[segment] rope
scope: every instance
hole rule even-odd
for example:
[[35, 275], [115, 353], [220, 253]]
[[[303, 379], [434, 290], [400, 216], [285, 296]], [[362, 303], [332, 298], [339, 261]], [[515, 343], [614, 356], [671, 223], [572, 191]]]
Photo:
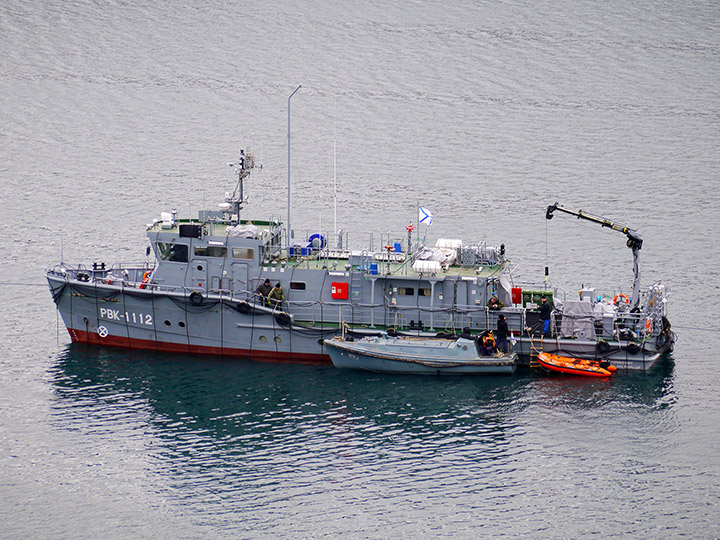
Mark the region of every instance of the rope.
[[548, 265], [548, 220], [547, 218], [545, 221], [546, 228], [545, 226], [545, 284], [547, 287], [548, 278], [549, 280], [548, 270], [549, 266]]
[[684, 326], [680, 326], [673, 324], [673, 328], [678, 328], [688, 330], [694, 330], [710, 332], [720, 332], [720, 329], [716, 328], [704, 328], [700, 327]]

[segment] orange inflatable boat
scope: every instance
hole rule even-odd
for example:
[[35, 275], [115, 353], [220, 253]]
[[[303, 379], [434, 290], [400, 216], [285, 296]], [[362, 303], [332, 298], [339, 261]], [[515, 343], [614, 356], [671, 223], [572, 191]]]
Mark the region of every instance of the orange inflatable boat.
[[617, 370], [615, 367], [606, 362], [595, 360], [588, 360], [570, 357], [561, 356], [549, 353], [541, 352], [537, 358], [541, 366], [547, 370], [574, 375], [598, 377], [607, 377]]

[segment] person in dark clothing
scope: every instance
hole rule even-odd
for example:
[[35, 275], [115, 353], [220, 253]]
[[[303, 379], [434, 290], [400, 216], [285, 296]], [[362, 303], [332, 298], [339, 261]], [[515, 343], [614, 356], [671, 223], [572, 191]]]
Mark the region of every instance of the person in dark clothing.
[[550, 325], [551, 313], [552, 309], [545, 296], [543, 296], [541, 300], [540, 313], [540, 319], [543, 323], [543, 335], [547, 336]]
[[256, 293], [261, 297], [261, 304], [268, 304], [269, 300], [268, 300], [270, 293], [272, 289], [271, 283], [269, 279], [267, 279], [256, 289]]
[[497, 348], [503, 352], [503, 353], [507, 353], [508, 347], [507, 339], [510, 333], [507, 322], [504, 315], [500, 314], [498, 318], [497, 325]]

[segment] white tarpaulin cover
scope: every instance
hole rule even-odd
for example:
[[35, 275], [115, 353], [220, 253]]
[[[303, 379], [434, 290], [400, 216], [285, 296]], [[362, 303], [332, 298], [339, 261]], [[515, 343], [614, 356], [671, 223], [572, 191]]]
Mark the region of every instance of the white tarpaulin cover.
[[590, 301], [566, 301], [563, 307], [561, 330], [560, 332], [562, 337], [574, 337], [582, 339], [593, 339], [595, 335], [593, 307]]
[[423, 248], [416, 257], [416, 260], [431, 261], [436, 261], [443, 265], [451, 266], [455, 262], [457, 255], [457, 250], [446, 248]]
[[613, 305], [606, 303], [599, 302], [595, 304], [593, 310], [593, 314], [597, 320], [603, 320], [604, 317], [609, 316], [615, 317], [617, 310]]
[[242, 238], [249, 238], [254, 239], [258, 237], [258, 228], [250, 223], [245, 225], [238, 225], [227, 229], [227, 236], [231, 237]]

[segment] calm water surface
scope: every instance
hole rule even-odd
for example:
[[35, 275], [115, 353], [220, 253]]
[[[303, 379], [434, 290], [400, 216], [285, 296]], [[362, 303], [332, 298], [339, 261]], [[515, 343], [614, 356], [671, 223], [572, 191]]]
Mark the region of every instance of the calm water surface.
[[[9, 1], [0, 6], [0, 203], [5, 223], [0, 270], [0, 518], [3, 538], [337, 538], [527, 537], [720, 538], [720, 452], [718, 384], [720, 237], [720, 11], [714, 3], [453, 3], [308, 2], [299, 7], [280, 2], [155, 4]], [[326, 229], [333, 219], [333, 141], [337, 144], [338, 228], [403, 234], [418, 201], [436, 214], [428, 236], [505, 243], [519, 279], [540, 280], [547, 263], [552, 283], [572, 291], [587, 285], [631, 288], [631, 256], [622, 236], [567, 217], [545, 222], [544, 207], [555, 201], [627, 223], [644, 232], [643, 284], [661, 280], [672, 289], [670, 313], [680, 338], [674, 353], [649, 372], [592, 382], [523, 372], [510, 377], [427, 378], [371, 375], [310, 366], [151, 354], [73, 346], [58, 321], [41, 272], [56, 263], [144, 261], [144, 226], [162, 211], [177, 207], [182, 218], [216, 202], [233, 183], [226, 165], [242, 146], [254, 147], [265, 167], [250, 182], [251, 218], [286, 215], [287, 97], [299, 83], [304, 87], [293, 99], [293, 226]]]

